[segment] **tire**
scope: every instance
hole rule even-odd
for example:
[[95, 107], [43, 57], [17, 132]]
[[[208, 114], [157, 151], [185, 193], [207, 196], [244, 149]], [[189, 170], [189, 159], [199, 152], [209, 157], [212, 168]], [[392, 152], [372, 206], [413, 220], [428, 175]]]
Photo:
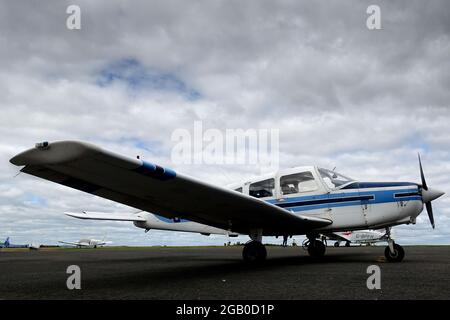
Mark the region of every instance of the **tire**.
[[325, 245], [320, 241], [318, 240], [312, 240], [308, 246], [308, 252], [311, 257], [316, 258], [321, 258], [324, 256], [326, 249]]
[[339, 242], [335, 242], [334, 245], [334, 247], [339, 247], [340, 246]]
[[265, 246], [261, 243], [257, 241], [251, 241], [246, 244], [245, 244], [242, 255], [245, 262], [253, 263], [257, 262], [261, 262], [265, 260], [267, 256], [267, 252]]
[[400, 245], [396, 244], [394, 244], [394, 254], [392, 254], [388, 245], [385, 249], [385, 256], [388, 262], [401, 262], [403, 259], [405, 254], [404, 250]]
[[345, 245], [346, 247], [350, 247], [350, 242], [347, 241]]

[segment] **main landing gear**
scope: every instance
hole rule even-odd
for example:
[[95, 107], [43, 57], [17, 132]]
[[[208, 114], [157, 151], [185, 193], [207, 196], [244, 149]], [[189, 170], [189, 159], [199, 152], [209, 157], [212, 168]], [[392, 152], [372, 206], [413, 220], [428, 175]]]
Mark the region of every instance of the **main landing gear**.
[[388, 262], [401, 262], [403, 259], [405, 254], [404, 250], [401, 245], [396, 244], [392, 238], [391, 237], [390, 228], [386, 228], [386, 233], [388, 245], [385, 249], [385, 256]]
[[307, 235], [307, 239], [303, 242], [303, 248], [307, 250], [309, 255], [313, 258], [314, 258], [318, 259], [323, 257], [325, 253], [326, 249], [326, 246], [324, 242], [320, 240], [319, 241], [315, 235]]
[[265, 247], [262, 243], [262, 230], [254, 230], [250, 235], [251, 241], [247, 242], [244, 247], [242, 255], [245, 262], [261, 262], [265, 260], [267, 256], [267, 252]]
[[267, 256], [267, 252], [265, 247], [261, 242], [252, 240], [246, 243], [243, 250], [243, 257], [244, 261], [249, 262], [261, 262], [265, 260]]

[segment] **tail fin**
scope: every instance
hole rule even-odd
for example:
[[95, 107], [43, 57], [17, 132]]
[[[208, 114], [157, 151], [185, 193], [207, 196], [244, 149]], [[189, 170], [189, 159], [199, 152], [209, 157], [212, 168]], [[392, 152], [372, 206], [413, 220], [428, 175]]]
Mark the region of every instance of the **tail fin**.
[[7, 238], [4, 243], [5, 248], [6, 247], [9, 247], [10, 243], [10, 237], [7, 237]]

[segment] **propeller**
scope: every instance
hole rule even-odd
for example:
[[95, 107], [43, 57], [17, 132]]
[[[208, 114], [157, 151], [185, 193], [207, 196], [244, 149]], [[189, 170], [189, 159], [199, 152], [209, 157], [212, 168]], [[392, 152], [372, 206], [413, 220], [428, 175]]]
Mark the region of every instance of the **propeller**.
[[435, 225], [433, 213], [431, 202], [432, 200], [436, 199], [444, 194], [444, 192], [435, 189], [429, 188], [428, 187], [425, 178], [423, 170], [420, 155], [419, 153], [418, 155], [420, 170], [422, 189], [422, 201], [425, 205], [431, 225], [432, 225], [433, 229], [435, 228]]

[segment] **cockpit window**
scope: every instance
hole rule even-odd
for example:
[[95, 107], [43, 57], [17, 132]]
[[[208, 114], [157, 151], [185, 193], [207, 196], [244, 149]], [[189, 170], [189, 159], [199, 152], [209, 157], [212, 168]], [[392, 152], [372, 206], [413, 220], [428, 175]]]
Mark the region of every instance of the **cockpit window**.
[[305, 172], [292, 174], [280, 177], [280, 181], [281, 191], [283, 195], [293, 194], [317, 190], [318, 186], [312, 174], [309, 170]]
[[330, 189], [336, 189], [353, 181], [355, 181], [354, 180], [348, 177], [342, 175], [334, 171], [322, 168], [319, 168], [318, 170], [322, 178], [327, 185]]
[[249, 195], [258, 198], [270, 197], [273, 196], [275, 185], [275, 180], [273, 178], [261, 181], [250, 184], [249, 189]]

